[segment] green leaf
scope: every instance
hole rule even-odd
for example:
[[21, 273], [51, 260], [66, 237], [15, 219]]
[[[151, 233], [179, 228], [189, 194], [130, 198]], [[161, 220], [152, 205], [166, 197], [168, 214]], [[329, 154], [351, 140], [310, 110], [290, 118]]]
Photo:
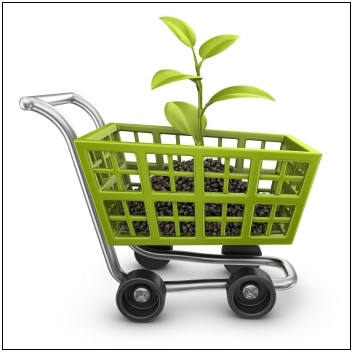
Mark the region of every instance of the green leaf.
[[[193, 136], [194, 140], [198, 135], [198, 108], [191, 104], [185, 102], [179, 101], [172, 102], [168, 102], [165, 106], [165, 114], [167, 119], [172, 126], [182, 133]], [[203, 116], [202, 121], [202, 129], [205, 130], [207, 124], [207, 120], [205, 116]]]
[[237, 98], [243, 98], [247, 97], [254, 98], [262, 98], [271, 100], [275, 100], [270, 94], [258, 88], [251, 86], [231, 86], [220, 91], [211, 97], [209, 101], [206, 105], [209, 106], [215, 102], [225, 100]]
[[190, 79], [193, 80], [201, 79], [201, 77], [200, 76], [184, 74], [175, 70], [165, 69], [166, 70], [161, 70], [159, 71], [153, 76], [151, 84], [151, 88], [154, 89], [167, 84], [182, 80]]
[[187, 46], [191, 48], [195, 45], [196, 41], [196, 37], [194, 32], [192, 28], [186, 23], [178, 18], [165, 16], [160, 18], [169, 28], [176, 36], [177, 38]]
[[219, 35], [208, 40], [204, 43], [201, 46], [199, 50], [200, 57], [203, 59], [206, 59], [216, 55], [222, 52], [232, 45], [239, 37], [240, 36], [234, 35]]

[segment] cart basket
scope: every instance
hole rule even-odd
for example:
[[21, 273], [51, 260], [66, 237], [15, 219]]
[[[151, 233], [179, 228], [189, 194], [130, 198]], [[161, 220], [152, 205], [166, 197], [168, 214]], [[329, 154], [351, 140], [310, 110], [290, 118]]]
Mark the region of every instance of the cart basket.
[[[169, 127], [111, 123], [75, 140], [75, 147], [107, 242], [111, 245], [203, 245], [230, 244], [234, 245], [289, 244], [293, 242], [321, 157], [320, 153], [289, 135], [253, 133], [231, 131], [205, 130], [204, 146], [194, 146], [190, 136], [186, 136]], [[217, 160], [222, 170], [206, 170], [204, 164], [206, 159]], [[220, 189], [216, 192], [209, 191], [205, 184], [216, 181]], [[186, 169], [175, 167], [177, 161], [192, 165]], [[153, 187], [156, 180], [162, 181], [164, 187]], [[215, 210], [211, 215], [205, 211], [212, 204]], [[169, 205], [169, 212], [162, 212], [165, 204]], [[242, 185], [243, 189], [237, 189], [236, 184]], [[183, 187], [191, 183], [193, 187]], [[261, 207], [267, 210], [258, 212]], [[186, 207], [189, 211], [184, 213]]]

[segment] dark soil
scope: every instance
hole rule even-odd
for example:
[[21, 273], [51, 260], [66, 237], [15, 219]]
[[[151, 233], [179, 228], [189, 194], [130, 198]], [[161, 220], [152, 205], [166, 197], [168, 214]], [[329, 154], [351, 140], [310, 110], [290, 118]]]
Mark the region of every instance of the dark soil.
[[[175, 188], [177, 192], [194, 192], [194, 177], [175, 177]], [[170, 180], [168, 176], [151, 176], [151, 182], [152, 186], [155, 191], [171, 191]], [[223, 192], [224, 183], [222, 178], [204, 178], [204, 190], [207, 192]], [[204, 160], [204, 172], [224, 173], [225, 165], [216, 159], [208, 158]], [[173, 216], [173, 206], [172, 202], [158, 202], [155, 204], [157, 216]], [[228, 193], [245, 193], [247, 186], [247, 182], [235, 179], [229, 179]], [[178, 202], [176, 207], [179, 216], [195, 216], [195, 208], [194, 203], [188, 203]], [[218, 203], [206, 203], [204, 209], [206, 217], [217, 216], [222, 216], [222, 204]], [[173, 160], [173, 166], [175, 171], [194, 172], [194, 160], [180, 161]], [[221, 232], [221, 222], [205, 221], [205, 231], [207, 236], [219, 236]], [[227, 217], [242, 217], [244, 213], [244, 204], [227, 204]], [[129, 209], [131, 215], [146, 215], [145, 207], [143, 202], [133, 201], [135, 202], [128, 202]], [[183, 236], [191, 236], [195, 235], [195, 222], [191, 221], [181, 222], [180, 223], [180, 231]], [[225, 235], [235, 236], [241, 234], [241, 223], [237, 222], [230, 222], [226, 224]], [[175, 226], [173, 222], [161, 221], [159, 224], [159, 228], [162, 235], [175, 235]], [[257, 204], [254, 210], [254, 216], [261, 217], [265, 217], [269, 216], [271, 209], [271, 205], [267, 205]], [[136, 232], [148, 234], [149, 230], [148, 225], [146, 221], [136, 221], [133, 225]], [[266, 224], [253, 222], [251, 232], [254, 234], [261, 234], [266, 232]], [[234, 167], [230, 166], [229, 171], [234, 173]], [[163, 169], [168, 171], [168, 166], [164, 166]]]

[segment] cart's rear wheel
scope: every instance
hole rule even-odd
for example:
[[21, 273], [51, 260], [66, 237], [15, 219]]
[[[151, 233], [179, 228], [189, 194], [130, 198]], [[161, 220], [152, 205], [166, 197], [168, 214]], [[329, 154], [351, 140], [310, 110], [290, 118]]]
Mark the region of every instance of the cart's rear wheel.
[[260, 269], [255, 267], [243, 267], [234, 272], [230, 277], [227, 284], [227, 297], [230, 308], [239, 316], [245, 318], [259, 318], [270, 312], [274, 305], [276, 298], [276, 292], [271, 279], [267, 273]]
[[[241, 255], [262, 256], [261, 248], [257, 245], [223, 245], [222, 248], [222, 254], [227, 255], [233, 255], [236, 259], [236, 256]], [[247, 267], [249, 266], [231, 265], [225, 265], [225, 268], [231, 273], [235, 272], [237, 270], [242, 267]]]
[[166, 289], [163, 281], [159, 275], [149, 270], [140, 269], [128, 273], [125, 280], [119, 286], [116, 297], [116, 302], [119, 309], [122, 314], [131, 320], [137, 322], [144, 322], [149, 321], [157, 317], [163, 309], [165, 303]]
[[[157, 270], [162, 268], [168, 264], [170, 260], [156, 259], [147, 257], [136, 252], [134, 253], [135, 257], [138, 263], [144, 267], [144, 268], [152, 270]], [[174, 246], [147, 246], [141, 248], [146, 248], [146, 249], [150, 248], [155, 249], [172, 250]]]

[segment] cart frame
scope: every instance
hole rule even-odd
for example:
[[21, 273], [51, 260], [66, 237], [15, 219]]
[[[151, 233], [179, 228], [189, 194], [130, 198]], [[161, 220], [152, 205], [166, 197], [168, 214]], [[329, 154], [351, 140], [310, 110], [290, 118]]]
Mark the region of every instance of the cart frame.
[[[78, 157], [74, 142], [77, 137], [75, 132], [63, 115], [55, 106], [66, 104], [73, 104], [83, 109], [91, 118], [97, 128], [104, 126], [105, 124], [101, 116], [94, 106], [84, 98], [74, 93], [63, 93], [57, 94], [31, 96], [27, 96], [20, 99], [20, 106], [23, 110], [35, 112], [42, 115], [51, 121], [61, 132], [66, 142], [83, 192], [93, 223], [109, 272], [117, 282], [122, 283], [126, 279], [127, 275], [120, 265], [114, 246], [109, 245], [103, 231]], [[297, 275], [292, 265], [287, 261], [281, 258], [265, 256], [254, 256], [244, 255], [235, 257], [231, 255], [220, 255], [180, 251], [175, 250], [171, 251], [166, 250], [135, 246], [130, 246], [134, 252], [143, 256], [154, 259], [165, 260], [174, 260], [228, 265], [251, 266], [270, 266], [282, 269], [285, 275], [284, 277], [271, 279], [275, 289], [280, 290], [288, 289], [294, 286], [297, 281]], [[227, 286], [228, 278], [222, 279], [206, 279], [171, 281], [164, 281], [166, 291], [176, 291], [206, 288], [224, 288]]]

